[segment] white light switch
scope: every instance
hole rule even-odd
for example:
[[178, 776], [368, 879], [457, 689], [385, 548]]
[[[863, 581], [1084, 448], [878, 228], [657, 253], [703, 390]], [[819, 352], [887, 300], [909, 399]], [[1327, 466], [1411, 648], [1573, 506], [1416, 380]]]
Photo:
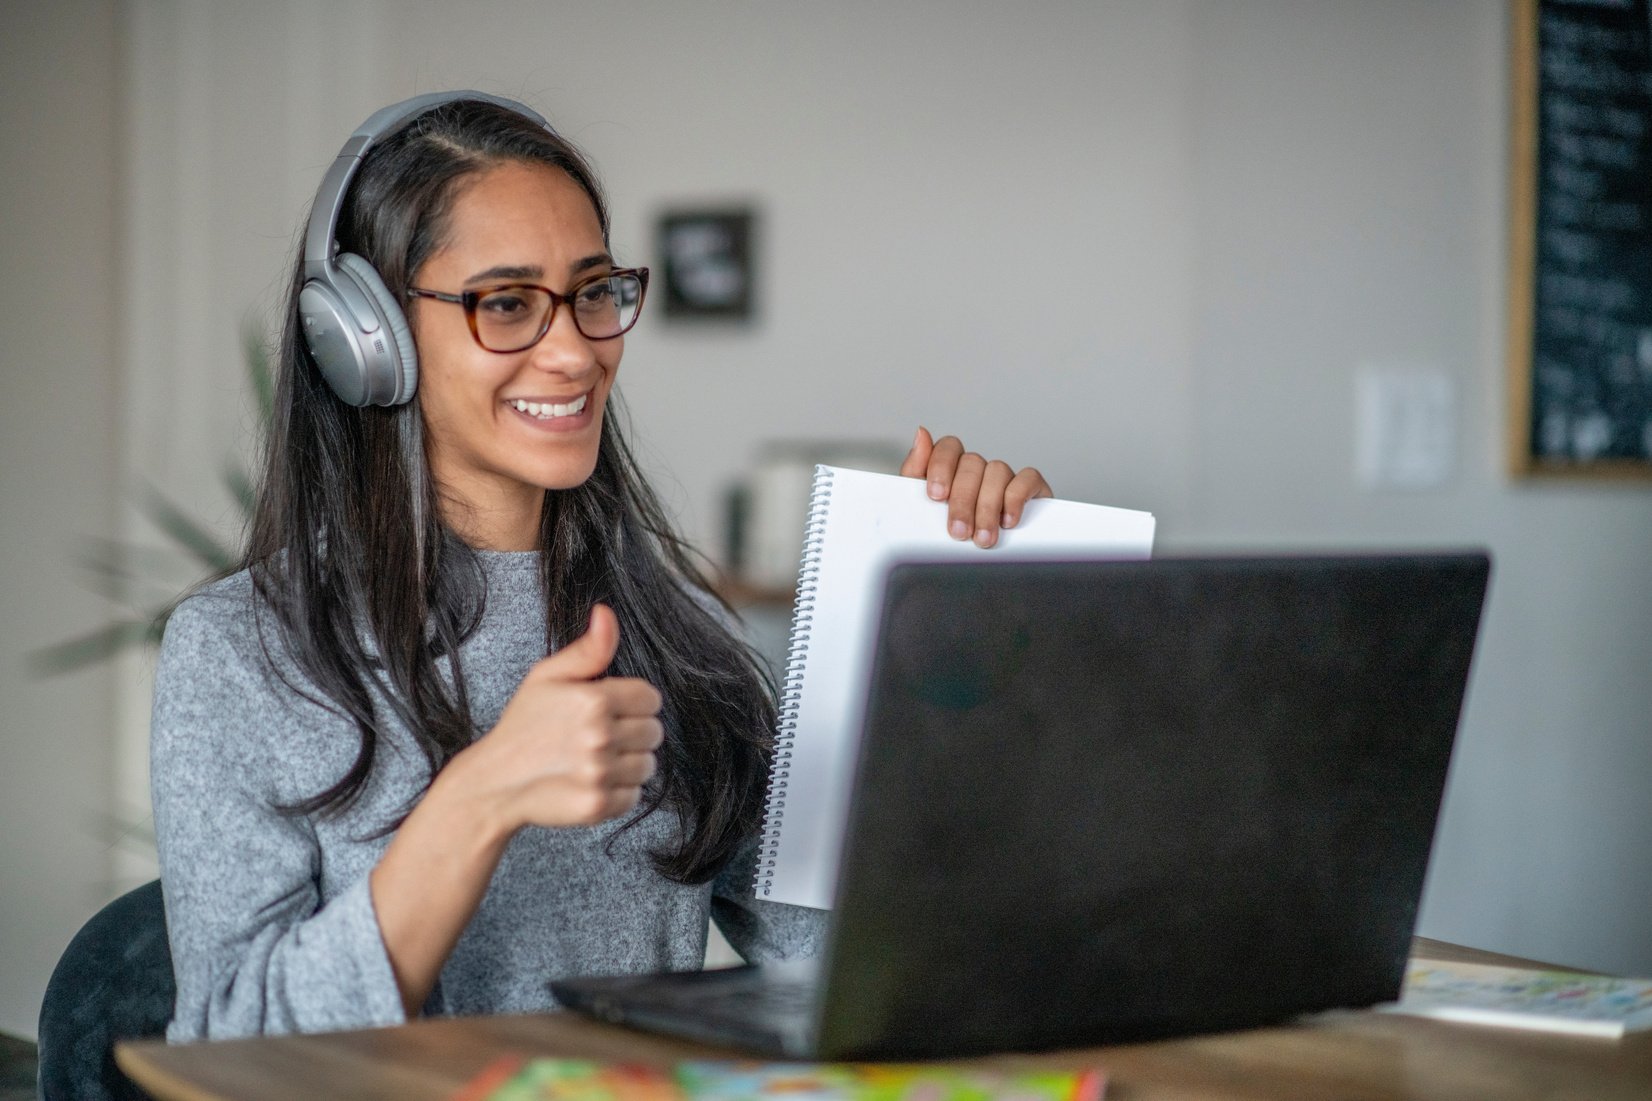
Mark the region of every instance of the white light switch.
[[1454, 378], [1440, 371], [1379, 367], [1361, 368], [1356, 381], [1356, 474], [1362, 488], [1418, 490], [1442, 486], [1453, 476], [1456, 456], [1456, 388]]

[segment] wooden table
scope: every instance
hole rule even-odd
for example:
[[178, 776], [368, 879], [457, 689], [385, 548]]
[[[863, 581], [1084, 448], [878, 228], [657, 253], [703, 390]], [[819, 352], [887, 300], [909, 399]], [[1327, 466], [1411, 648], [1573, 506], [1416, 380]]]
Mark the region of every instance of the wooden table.
[[[1652, 1101], [1652, 1031], [1615, 1041], [1447, 1023], [1366, 1011], [1336, 1011], [1274, 1028], [1039, 1055], [1000, 1056], [981, 1062], [1027, 1066], [1101, 1066], [1109, 1075], [1106, 1101], [1439, 1101]], [[408, 1101], [445, 1099], [498, 1056], [515, 1053], [663, 1064], [691, 1058], [735, 1057], [738, 1053], [596, 1023], [568, 1012], [526, 1016], [425, 1020], [394, 1028], [170, 1046], [154, 1041], [119, 1044], [116, 1061], [134, 1080], [163, 1101], [254, 1101], [338, 1097]], [[1530, 962], [1419, 939], [1414, 952], [1420, 958], [1522, 964]]]

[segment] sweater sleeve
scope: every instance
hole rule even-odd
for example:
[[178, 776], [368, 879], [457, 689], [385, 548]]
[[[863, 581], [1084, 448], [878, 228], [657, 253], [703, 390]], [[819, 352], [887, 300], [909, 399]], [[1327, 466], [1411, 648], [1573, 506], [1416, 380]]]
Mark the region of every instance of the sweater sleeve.
[[304, 718], [340, 720], [286, 687], [271, 672], [247, 601], [212, 596], [210, 592], [183, 602], [169, 621], [158, 663], [151, 734], [151, 778], [159, 859], [178, 994], [167, 1039], [178, 1041], [388, 1025], [404, 1021], [399, 993], [384, 950], [365, 875], [322, 904], [320, 848], [307, 818], [282, 813], [280, 803], [298, 794], [283, 761], [295, 742], [302, 748]]
[[755, 874], [760, 838], [754, 836], [741, 853], [728, 864], [714, 881], [711, 908], [713, 918], [730, 945], [750, 964], [818, 955], [823, 949], [829, 911], [762, 900], [755, 897]]

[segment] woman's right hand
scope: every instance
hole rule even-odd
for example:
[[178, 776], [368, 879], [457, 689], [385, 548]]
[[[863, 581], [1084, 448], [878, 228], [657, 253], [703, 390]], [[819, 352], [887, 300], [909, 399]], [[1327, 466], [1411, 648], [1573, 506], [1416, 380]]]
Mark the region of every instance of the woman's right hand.
[[482, 897], [510, 838], [524, 825], [565, 826], [590, 825], [625, 814], [638, 804], [642, 786], [656, 772], [655, 752], [663, 738], [658, 690], [640, 679], [605, 676], [618, 646], [618, 622], [611, 609], [597, 604], [585, 634], [532, 667], [493, 728], [449, 761], [396, 833], [370, 877], [370, 890], [380, 932], [407, 1016], [415, 1015], [428, 997], [442, 967]]
[[656, 772], [655, 752], [663, 739], [660, 692], [642, 679], [605, 676], [617, 650], [620, 629], [614, 611], [601, 603], [593, 607], [586, 633], [537, 664], [525, 676], [494, 728], [449, 762], [431, 793], [469, 802], [501, 842], [525, 824], [551, 827], [590, 825], [623, 815], [638, 806], [642, 787]]

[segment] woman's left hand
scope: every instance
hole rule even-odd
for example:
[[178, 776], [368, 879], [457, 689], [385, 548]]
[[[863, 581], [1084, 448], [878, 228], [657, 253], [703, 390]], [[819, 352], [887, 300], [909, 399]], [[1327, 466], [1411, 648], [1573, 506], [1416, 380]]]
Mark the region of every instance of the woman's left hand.
[[1013, 528], [1019, 521], [1027, 500], [1054, 495], [1041, 473], [1031, 466], [1017, 471], [1001, 460], [988, 460], [978, 453], [966, 451], [958, 437], [948, 435], [936, 442], [926, 428], [920, 427], [900, 470], [901, 475], [926, 479], [929, 498], [948, 501], [947, 531], [957, 540], [973, 540], [980, 548], [992, 547], [998, 540], [1000, 528]]

